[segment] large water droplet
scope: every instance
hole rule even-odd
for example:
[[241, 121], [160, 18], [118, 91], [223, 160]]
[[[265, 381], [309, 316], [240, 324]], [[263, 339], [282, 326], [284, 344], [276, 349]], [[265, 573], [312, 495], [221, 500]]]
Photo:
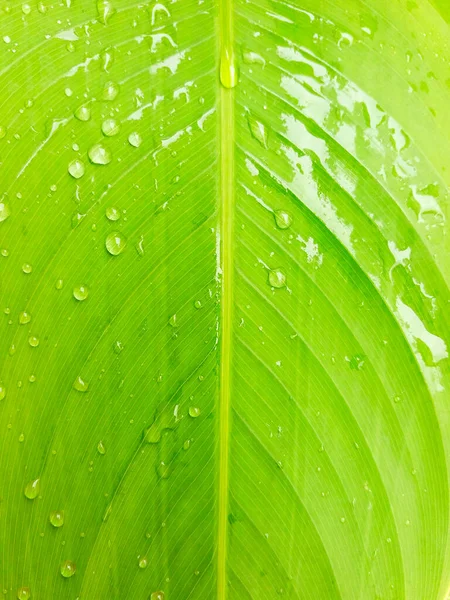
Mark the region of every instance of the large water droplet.
[[60, 569], [61, 575], [66, 578], [69, 578], [73, 576], [76, 572], [76, 566], [74, 562], [69, 560], [66, 560], [61, 564]]
[[118, 134], [120, 130], [120, 124], [114, 119], [110, 118], [103, 121], [101, 129], [102, 129], [102, 132], [105, 136], [110, 137], [114, 136]]
[[105, 214], [108, 220], [112, 221], [116, 221], [120, 219], [120, 212], [117, 208], [113, 207], [108, 207], [105, 212]]
[[24, 311], [19, 314], [19, 324], [26, 324], [30, 322], [32, 317], [31, 316], [28, 312]]
[[270, 270], [268, 276], [268, 281], [270, 285], [271, 286], [275, 288], [281, 288], [286, 286], [286, 277], [283, 271], [279, 269], [273, 269], [275, 270]]
[[27, 484], [24, 489], [24, 493], [26, 497], [27, 498], [31, 500], [35, 499], [39, 494], [40, 490], [40, 479], [38, 478], [34, 480], [33, 480], [28, 483]]
[[63, 526], [64, 522], [64, 511], [55, 510], [50, 513], [49, 520], [52, 526], [56, 528], [59, 528]]
[[74, 115], [79, 121], [83, 121], [84, 122], [89, 121], [91, 117], [91, 111], [90, 107], [83, 105], [76, 109]]
[[78, 285], [73, 288], [73, 295], [76, 300], [80, 301], [84, 301], [88, 297], [89, 291], [88, 287], [84, 285]]
[[10, 215], [10, 209], [8, 204], [4, 201], [0, 201], [0, 222], [2, 222], [6, 220]]
[[111, 255], [116, 256], [120, 254], [125, 250], [126, 244], [126, 239], [121, 232], [112, 232], [106, 237], [105, 244], [107, 250]]
[[137, 132], [133, 132], [129, 134], [128, 139], [129, 144], [134, 147], [137, 148], [141, 145], [142, 141], [142, 139], [139, 133]]
[[248, 122], [251, 134], [264, 148], [268, 148], [268, 136], [267, 131], [265, 125], [256, 119], [249, 115], [248, 118]]
[[110, 18], [116, 11], [112, 4], [109, 0], [100, 0], [97, 2], [98, 20], [106, 26]]
[[32, 271], [32, 265], [27, 263], [24, 263], [22, 266], [22, 272], [25, 274], [30, 274]]
[[274, 212], [274, 216], [276, 224], [279, 229], [286, 229], [290, 227], [292, 223], [292, 218], [290, 214], [286, 211], [281, 210], [277, 210]]
[[106, 165], [111, 162], [112, 158], [111, 152], [101, 144], [95, 144], [89, 149], [88, 154], [90, 160], [93, 164], [102, 165]]
[[31, 599], [31, 591], [29, 587], [20, 587], [17, 592], [17, 596], [18, 600], [27, 600]]
[[85, 381], [79, 376], [77, 376], [77, 377], [73, 384], [73, 388], [78, 391], [82, 393], [86, 393], [87, 392], [89, 387], [89, 383]]
[[225, 48], [222, 52], [220, 63], [220, 80], [223, 86], [228, 89], [234, 88], [237, 84], [238, 80], [238, 75], [234, 53], [231, 49]]
[[40, 341], [38, 337], [36, 336], [30, 336], [28, 339], [29, 345], [34, 348], [38, 346], [39, 346]]
[[68, 166], [68, 171], [71, 176], [76, 179], [79, 179], [84, 175], [85, 171], [85, 167], [84, 163], [80, 160], [78, 159], [74, 159], [76, 160], [71, 161]]
[[119, 93], [120, 88], [118, 84], [114, 82], [110, 81], [105, 84], [102, 95], [103, 100], [110, 101], [111, 101], [115, 100]]

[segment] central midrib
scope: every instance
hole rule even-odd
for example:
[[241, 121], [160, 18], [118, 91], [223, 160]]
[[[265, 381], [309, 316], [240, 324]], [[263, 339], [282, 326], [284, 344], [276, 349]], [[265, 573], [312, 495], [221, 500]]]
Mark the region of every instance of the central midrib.
[[220, 219], [219, 234], [220, 238], [219, 261], [221, 282], [220, 336], [219, 423], [219, 469], [218, 502], [217, 558], [217, 600], [225, 600], [227, 588], [227, 567], [229, 476], [229, 446], [231, 383], [231, 354], [233, 306], [233, 232], [234, 210], [234, 88], [237, 77], [234, 58], [233, 19], [233, 0], [220, 0], [219, 33], [220, 87], [219, 95], [220, 111], [219, 127], [220, 143], [219, 147], [220, 157]]

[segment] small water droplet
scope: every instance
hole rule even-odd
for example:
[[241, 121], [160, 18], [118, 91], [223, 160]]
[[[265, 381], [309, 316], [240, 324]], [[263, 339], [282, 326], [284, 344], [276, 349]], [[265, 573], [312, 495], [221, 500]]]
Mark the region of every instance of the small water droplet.
[[116, 256], [120, 254], [125, 250], [126, 246], [126, 238], [119, 232], [112, 232], [106, 237], [105, 244], [107, 250], [111, 255]]
[[75, 299], [79, 301], [83, 301], [87, 299], [89, 292], [88, 287], [84, 285], [78, 285], [73, 288], [73, 295]]
[[114, 62], [114, 49], [112, 46], [111, 48], [107, 48], [102, 52], [100, 56], [102, 69], [106, 72], [108, 72]]
[[22, 5], [22, 10], [23, 14], [27, 15], [30, 14], [31, 10], [31, 6], [29, 4], [25, 3], [23, 4]]
[[76, 566], [74, 562], [69, 560], [65, 560], [61, 565], [60, 568], [60, 572], [63, 577], [68, 578], [72, 577], [76, 572]]
[[266, 128], [264, 124], [248, 114], [248, 122], [251, 134], [264, 148], [268, 148], [268, 136]]
[[282, 288], [286, 286], [286, 276], [282, 270], [279, 269], [269, 270], [268, 281], [270, 286], [277, 289]]
[[161, 591], [156, 591], [151, 594], [150, 599], [151, 600], [165, 600], [165, 595], [164, 591], [159, 590]]
[[238, 75], [234, 53], [233, 51], [228, 48], [224, 48], [221, 55], [220, 66], [220, 80], [223, 86], [228, 89], [234, 88], [238, 82]]
[[183, 448], [185, 451], [189, 449], [190, 445], [190, 443], [191, 443], [189, 439], [187, 441], [186, 439], [184, 443], [183, 444]]
[[115, 100], [119, 93], [120, 89], [118, 84], [114, 82], [110, 81], [105, 84], [102, 95], [103, 100], [107, 101], [111, 101]]
[[41, 14], [45, 14], [47, 12], [47, 8], [45, 4], [43, 2], [39, 2], [38, 5], [38, 10]]
[[103, 121], [101, 129], [102, 129], [102, 132], [105, 136], [110, 137], [114, 136], [118, 134], [120, 130], [120, 126], [119, 123], [114, 119], [110, 118]]
[[85, 381], [79, 376], [77, 376], [77, 377], [73, 384], [73, 388], [78, 391], [82, 393], [86, 393], [87, 392], [89, 387], [89, 383]]
[[365, 361], [365, 356], [361, 354], [356, 354], [351, 357], [349, 361], [349, 365], [352, 370], [359, 370], [363, 369]]
[[287, 229], [291, 226], [292, 222], [292, 218], [289, 212], [281, 210], [276, 210], [274, 213], [275, 222], [277, 227], [280, 229]]
[[82, 105], [75, 110], [74, 115], [79, 121], [81, 121], [85, 122], [90, 120], [91, 116], [91, 110], [89, 106], [83, 105]]
[[29, 587], [20, 587], [17, 592], [17, 596], [18, 600], [29, 600], [31, 597], [31, 591]]
[[144, 243], [144, 238], [145, 237], [141, 236], [136, 245], [136, 250], [139, 255], [140, 256], [144, 256], [145, 252]]
[[63, 287], [64, 283], [62, 279], [58, 279], [55, 283], [55, 287], [57, 290], [61, 290]]
[[203, 306], [200, 300], [196, 300], [194, 303], [194, 307], [197, 309], [199, 309], [203, 308]]
[[22, 266], [22, 270], [24, 274], [30, 274], [32, 271], [32, 265], [27, 263], [24, 263]]
[[168, 479], [170, 475], [170, 465], [166, 464], [163, 460], [158, 465], [156, 470], [158, 475], [161, 479]]
[[145, 557], [143, 557], [139, 559], [139, 564], [138, 562], [139, 568], [143, 569], [147, 568], [148, 564], [148, 559]]
[[101, 144], [95, 144], [89, 149], [88, 154], [90, 160], [93, 164], [100, 165], [106, 165], [110, 163], [112, 159], [111, 152]]
[[142, 141], [142, 139], [139, 133], [137, 132], [133, 132], [129, 134], [128, 139], [129, 144], [134, 147], [137, 148], [141, 145]]
[[116, 354], [120, 354], [123, 351], [124, 347], [121, 341], [117, 340], [118, 341], [115, 341], [113, 345], [113, 349]]
[[40, 490], [40, 478], [36, 478], [38, 479], [33, 480], [28, 483], [27, 484], [24, 489], [24, 493], [26, 497], [27, 498], [31, 500], [35, 499], [39, 494]]
[[6, 127], [0, 125], [0, 139], [3, 139], [6, 135], [7, 131]]
[[201, 412], [200, 408], [192, 406], [188, 409], [189, 414], [192, 418], [196, 418], [196, 417], [200, 416]]
[[2, 385], [0, 385], [0, 401], [4, 399], [5, 399], [6, 395], [6, 388]]
[[19, 324], [26, 324], [30, 322], [32, 317], [31, 316], [28, 312], [24, 311], [19, 314]]
[[40, 342], [38, 337], [34, 336], [30, 336], [28, 340], [30, 346], [34, 348], [39, 346], [39, 344]]
[[106, 209], [105, 214], [108, 220], [112, 221], [116, 221], [120, 219], [120, 211], [115, 207], [109, 207], [107, 208]]
[[79, 179], [84, 175], [85, 171], [85, 167], [84, 163], [80, 160], [78, 159], [74, 159], [76, 160], [71, 161], [68, 166], [68, 171], [71, 176], [76, 179]]
[[98, 443], [97, 448], [99, 454], [101, 455], [105, 455], [106, 453], [106, 449], [104, 445], [103, 441], [100, 440]]
[[173, 314], [169, 319], [168, 323], [171, 327], [176, 328], [178, 327], [177, 319], [177, 315], [175, 314]]
[[56, 528], [59, 528], [63, 526], [64, 522], [64, 511], [55, 510], [50, 513], [49, 520], [52, 526]]
[[20, 434], [18, 439], [19, 443], [23, 443], [25, 438], [24, 434], [22, 433]]

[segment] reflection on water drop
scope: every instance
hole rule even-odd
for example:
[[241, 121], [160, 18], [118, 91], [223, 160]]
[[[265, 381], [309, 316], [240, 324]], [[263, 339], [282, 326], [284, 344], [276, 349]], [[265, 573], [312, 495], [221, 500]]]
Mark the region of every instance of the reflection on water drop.
[[55, 283], [55, 287], [57, 290], [61, 290], [63, 287], [64, 283], [62, 279], [58, 279]]
[[65, 560], [61, 565], [60, 568], [60, 572], [63, 577], [68, 578], [72, 577], [76, 572], [76, 566], [74, 562], [69, 560]]
[[85, 167], [84, 163], [80, 160], [78, 159], [74, 159], [76, 160], [71, 161], [68, 166], [68, 171], [71, 176], [76, 179], [79, 179], [84, 175], [85, 171]]
[[60, 511], [56, 510], [50, 513], [49, 520], [52, 526], [56, 528], [59, 528], [63, 526], [64, 522], [64, 511]]
[[100, 56], [102, 69], [106, 72], [108, 72], [114, 61], [114, 48], [106, 48], [101, 54]]
[[31, 316], [28, 312], [24, 311], [19, 314], [19, 324], [26, 324], [30, 322], [32, 317]]
[[106, 453], [106, 449], [104, 445], [103, 441], [100, 440], [97, 446], [98, 453], [102, 455], [105, 455]]
[[115, 100], [119, 93], [119, 86], [117, 83], [110, 81], [105, 84], [102, 95], [103, 100], [107, 101], [111, 101]]
[[89, 291], [87, 286], [83, 285], [78, 285], [73, 288], [73, 295], [76, 300], [80, 301], [84, 301], [88, 297]]
[[228, 48], [224, 48], [221, 55], [220, 66], [220, 80], [223, 86], [228, 89], [232, 89], [237, 85], [238, 81], [238, 75], [234, 53], [233, 51]]
[[119, 123], [114, 119], [110, 118], [103, 121], [101, 129], [102, 129], [102, 132], [105, 136], [110, 137], [114, 136], [118, 134], [120, 130], [120, 126]]
[[106, 165], [110, 163], [112, 159], [111, 152], [101, 144], [95, 144], [89, 149], [88, 154], [90, 160], [93, 164], [100, 165]]
[[0, 201], [0, 222], [2, 222], [6, 220], [10, 215], [10, 209], [8, 204], [3, 200], [4, 201]]
[[91, 109], [87, 106], [84, 105], [79, 107], [75, 110], [74, 115], [79, 121], [81, 121], [85, 122], [90, 120], [91, 116]]
[[196, 300], [194, 303], [194, 307], [197, 309], [201, 309], [203, 307], [201, 302], [200, 300]]
[[286, 286], [286, 277], [283, 271], [279, 269], [269, 270], [268, 279], [269, 285], [275, 288], [282, 288]]
[[107, 250], [111, 255], [116, 256], [120, 254], [125, 250], [126, 244], [126, 238], [119, 232], [112, 232], [106, 237], [105, 244]]
[[170, 326], [174, 328], [178, 327], [177, 319], [177, 315], [175, 314], [173, 314], [169, 319], [168, 323], [169, 323]]
[[31, 599], [31, 591], [29, 587], [20, 587], [17, 592], [17, 596], [18, 600], [27, 600]]
[[89, 383], [85, 381], [79, 376], [78, 376], [74, 382], [73, 384], [73, 388], [78, 391], [82, 393], [83, 393], [87, 392], [89, 387]]
[[129, 134], [128, 139], [129, 144], [134, 147], [137, 148], [141, 145], [142, 141], [142, 139], [139, 133], [137, 132], [133, 132]]
[[124, 347], [121, 341], [117, 340], [118, 341], [115, 341], [113, 345], [113, 349], [116, 354], [120, 354], [123, 351]]
[[274, 212], [274, 216], [276, 224], [279, 229], [286, 229], [290, 227], [292, 223], [292, 218], [290, 214], [286, 211], [281, 210], [277, 210]]
[[36, 478], [38, 479], [33, 480], [28, 483], [27, 484], [24, 489], [24, 493], [26, 497], [27, 498], [31, 500], [35, 499], [39, 494], [40, 490], [40, 478]]
[[109, 0], [100, 0], [97, 2], [98, 20], [105, 25], [107, 25], [110, 18], [116, 11], [112, 4]]
[[189, 414], [192, 418], [196, 418], [196, 417], [200, 416], [201, 412], [200, 408], [192, 406], [188, 409]]

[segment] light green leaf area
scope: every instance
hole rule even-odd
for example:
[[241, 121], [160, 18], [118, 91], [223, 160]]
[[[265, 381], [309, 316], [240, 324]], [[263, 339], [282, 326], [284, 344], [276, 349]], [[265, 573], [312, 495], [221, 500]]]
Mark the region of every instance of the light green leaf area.
[[445, 0], [216, 0], [166, 0], [136, 3], [126, 0], [19, 1], [0, 4], [0, 587], [6, 599], [78, 600], [445, 600], [450, 584], [449, 505], [450, 414], [449, 210], [450, 156], [450, 8]]

